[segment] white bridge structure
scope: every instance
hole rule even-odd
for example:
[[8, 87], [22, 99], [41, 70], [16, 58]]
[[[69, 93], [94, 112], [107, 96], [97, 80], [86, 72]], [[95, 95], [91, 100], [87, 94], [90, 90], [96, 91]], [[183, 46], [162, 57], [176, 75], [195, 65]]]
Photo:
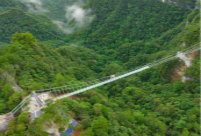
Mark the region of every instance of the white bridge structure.
[[[110, 83], [125, 77], [132, 75], [150, 68], [158, 65], [172, 60], [176, 58], [180, 58], [180, 59], [185, 61], [186, 59], [186, 55], [197, 51], [200, 50], [200, 43], [197, 44], [192, 46], [191, 46], [188, 48], [182, 51], [182, 52], [180, 51], [177, 53], [167, 57], [153, 62], [135, 69], [134, 70], [130, 70], [122, 73], [110, 76], [103, 78], [77, 84], [70, 85], [52, 88], [39, 90], [35, 90], [34, 92], [36, 92], [38, 94], [42, 93], [57, 94], [57, 96], [52, 98], [51, 100], [55, 101], [61, 99], [81, 93], [94, 88]], [[18, 105], [9, 113], [11, 113], [10, 115], [14, 116], [15, 113], [23, 106], [29, 102], [31, 95], [29, 95]], [[190, 64], [191, 63], [185, 62], [186, 66], [189, 66]]]

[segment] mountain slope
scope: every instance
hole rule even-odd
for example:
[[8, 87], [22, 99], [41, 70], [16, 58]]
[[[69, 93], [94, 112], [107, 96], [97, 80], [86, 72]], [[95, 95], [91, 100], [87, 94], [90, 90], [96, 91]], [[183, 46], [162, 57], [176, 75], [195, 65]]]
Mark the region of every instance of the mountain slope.
[[[72, 46], [62, 47], [54, 49], [48, 45], [45, 45], [36, 41], [35, 37], [34, 37], [29, 33], [15, 33], [11, 41], [11, 44], [6, 46], [0, 50], [0, 96], [1, 100], [0, 105], [0, 113], [4, 113], [10, 111], [21, 99], [25, 94], [29, 93], [33, 90], [37, 89], [46, 88], [70, 84], [77, 82], [81, 80], [87, 80], [87, 78], [95, 78], [98, 72], [102, 71], [102, 65], [104, 65], [105, 61], [101, 56], [95, 53], [91, 50], [83, 47], [77, 46]], [[18, 93], [12, 89], [13, 84], [10, 84], [9, 80], [10, 78], [6, 75], [11, 75], [16, 81], [19, 86], [24, 90], [22, 94]], [[17, 96], [14, 98], [12, 97]]]
[[[200, 21], [199, 10], [195, 9], [188, 16], [186, 20], [186, 21], [181, 22], [178, 26], [172, 29], [171, 29], [164, 33], [158, 38], [152, 40], [152, 41], [144, 43], [143, 41], [134, 42], [130, 43], [123, 44], [119, 47], [117, 49], [115, 53], [115, 58], [123, 63], [130, 68], [135, 67], [144, 63], [144, 64], [159, 58], [163, 56], [168, 56], [168, 54], [172, 54], [179, 50], [183, 50], [182, 49], [195, 44], [199, 43], [200, 38], [199, 40], [200, 31], [199, 33], [200, 25]], [[150, 56], [156, 56], [152, 58]]]
[[55, 39], [59, 39], [63, 36], [62, 32], [57, 29], [57, 26], [52, 23], [47, 17], [43, 16], [30, 14], [23, 11], [24, 10], [16, 9], [12, 9], [8, 11], [3, 13], [0, 13], [0, 41], [8, 43], [11, 38], [12, 34], [13, 34], [16, 32], [30, 32], [34, 34], [38, 40], [44, 41], [46, 40]]
[[195, 8], [195, 4], [197, 0], [162, 0], [163, 2], [173, 5], [183, 8], [190, 9], [188, 10], [193, 10]]
[[[168, 5], [164, 3], [151, 0], [142, 1], [136, 0], [113, 0], [109, 1], [103, 0], [91, 0], [82, 8], [93, 8], [94, 12], [97, 16], [96, 20], [86, 29], [73, 34], [65, 36], [65, 41], [60, 42], [69, 46], [66, 46], [55, 49], [49, 46], [50, 40], [42, 43], [36, 40], [34, 36], [29, 33], [15, 33], [9, 45], [5, 45], [0, 51], [0, 113], [4, 113], [9, 111], [29, 93], [33, 90], [58, 86], [66, 84], [68, 85], [111, 75], [141, 66], [167, 56], [192, 45], [199, 42], [200, 19], [199, 10], [195, 9], [191, 13], [186, 15], [191, 11]], [[5, 133], [0, 135], [11, 136], [46, 136], [50, 135], [45, 130], [56, 125], [59, 132], [63, 132], [66, 127], [72, 128], [68, 123], [68, 118], [74, 118], [78, 123], [75, 129], [81, 131], [81, 136], [148, 136], [200, 136], [200, 112], [199, 108], [200, 104], [200, 61], [199, 52], [192, 55], [194, 59], [191, 66], [183, 70], [182, 76], [187, 76], [188, 80], [182, 82], [179, 76], [172, 80], [168, 78], [174, 75], [174, 70], [180, 66], [185, 67], [184, 63], [178, 59], [165, 63], [142, 72], [75, 96], [73, 100], [66, 98], [51, 104], [42, 110], [44, 113], [32, 122], [29, 122], [28, 112], [19, 113], [19, 115], [11, 120]], [[11, 17], [16, 15], [20, 17], [26, 16], [25, 19], [34, 19], [39, 22], [42, 21], [44, 24], [43, 16], [37, 16], [29, 14], [17, 9], [9, 10], [10, 18], [5, 18], [14, 21]], [[9, 81], [11, 76], [17, 81], [15, 82], [25, 90], [21, 93], [13, 90], [12, 86]], [[37, 40], [41, 38], [40, 33], [36, 33]], [[134, 29], [138, 33], [133, 37], [128, 37], [135, 33]], [[71, 43], [77, 43], [86, 47], [85, 48]], [[87, 49], [87, 47], [92, 48], [96, 50]], [[169, 23], [163, 22], [163, 19]]]
[[13, 8], [20, 8], [24, 10], [27, 10], [27, 7], [23, 4], [21, 3], [17, 0], [8, 0], [10, 1], [6, 0], [0, 0], [0, 12], [4, 12]]
[[88, 47], [99, 51], [100, 52], [107, 52], [106, 48], [107, 49], [114, 49], [118, 47], [124, 43], [127, 43], [140, 40], [145, 41], [149, 41], [160, 36], [164, 32], [175, 27], [183, 20], [184, 20], [189, 12], [189, 10], [184, 9], [169, 5], [165, 3], [159, 1], [153, 0], [144, 1], [138, 0], [130, 1], [132, 0], [107, 1], [103, 0], [99, 1], [93, 0], [89, 0], [85, 7], [86, 8], [91, 8], [96, 16], [96, 17], [88, 29], [77, 33], [77, 36], [75, 35], [69, 38], [69, 40], [67, 36], [66, 39], [68, 41], [72, 41], [72, 37], [76, 37], [74, 41], [81, 40]]

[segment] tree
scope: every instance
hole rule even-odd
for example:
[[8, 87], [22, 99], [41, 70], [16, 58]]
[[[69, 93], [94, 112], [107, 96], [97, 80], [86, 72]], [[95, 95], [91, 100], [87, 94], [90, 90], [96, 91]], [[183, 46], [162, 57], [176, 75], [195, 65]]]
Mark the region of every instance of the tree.
[[102, 104], [97, 103], [93, 105], [93, 108], [96, 115], [101, 115]]
[[36, 40], [34, 36], [31, 34], [27, 32], [28, 33], [15, 33], [12, 38], [11, 40], [11, 44], [15, 43], [19, 43], [25, 46], [26, 47], [30, 47], [35, 45], [36, 44]]
[[181, 92], [184, 88], [184, 84], [180, 81], [175, 81], [173, 84], [173, 91], [176, 92]]
[[187, 128], [184, 128], [181, 134], [178, 135], [181, 136], [189, 136], [189, 130], [188, 132]]
[[107, 119], [106, 119], [102, 117], [98, 118], [100, 119], [94, 120], [93, 120], [91, 124], [93, 132], [96, 134], [94, 135], [101, 136], [100, 132], [108, 133], [108, 128], [109, 130], [108, 123]]
[[21, 113], [17, 118], [17, 121], [20, 123], [28, 125], [29, 121], [29, 117], [27, 112], [25, 112]]
[[23, 134], [25, 132], [26, 128], [25, 124], [18, 124], [16, 129], [16, 133], [22, 133]]
[[109, 109], [105, 106], [103, 105], [101, 110], [102, 114], [104, 117], [108, 117], [109, 111]]
[[84, 131], [82, 132], [80, 136], [94, 136], [95, 135], [94, 132], [93, 132], [91, 127], [89, 128], [88, 128]]
[[93, 106], [95, 103], [100, 103], [100, 101], [98, 97], [96, 96], [94, 96], [90, 98], [89, 101]]
[[117, 72], [122, 72], [122, 67], [119, 65], [115, 63], [111, 63], [113, 64], [106, 65], [105, 69], [104, 70], [104, 74], [108, 76], [114, 74], [119, 73]]
[[8, 106], [8, 107], [10, 110], [14, 108], [14, 106], [20, 102], [21, 100], [21, 94], [17, 92], [15, 92], [9, 97], [9, 101], [7, 102]]
[[185, 121], [181, 119], [173, 125], [176, 127], [174, 128], [182, 130], [183, 129], [186, 127], [186, 121]]
[[87, 119], [83, 119], [81, 123], [84, 129], [87, 129], [85, 128], [90, 127], [91, 123], [91, 121], [88, 117]]
[[4, 100], [0, 100], [0, 114], [5, 112], [6, 108], [6, 105]]
[[58, 86], [64, 84], [66, 81], [64, 77], [59, 73], [55, 76], [54, 84], [55, 82], [57, 87]]
[[15, 134], [16, 126], [16, 121], [14, 117], [9, 123], [8, 126], [7, 130], [5, 134], [7, 135], [5, 136], [9, 136]]
[[41, 84], [42, 83], [35, 82], [30, 86], [30, 90], [38, 90], [43, 88]]
[[181, 100], [180, 104], [180, 108], [184, 110], [186, 110], [192, 107], [194, 104], [193, 102], [187, 99], [182, 99], [184, 100]]
[[3, 90], [3, 94], [5, 98], [5, 100], [9, 100], [8, 99], [12, 94], [14, 92], [12, 88], [11, 88], [9, 84], [5, 84], [3, 87], [2, 92]]

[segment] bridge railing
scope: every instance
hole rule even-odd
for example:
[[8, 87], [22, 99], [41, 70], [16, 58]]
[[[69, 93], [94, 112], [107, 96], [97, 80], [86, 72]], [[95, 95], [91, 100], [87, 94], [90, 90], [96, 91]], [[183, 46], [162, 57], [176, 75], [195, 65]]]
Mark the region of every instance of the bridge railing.
[[19, 112], [19, 108], [20, 109], [24, 106], [29, 103], [30, 99], [30, 96], [27, 97], [19, 104], [10, 112], [14, 115], [18, 110]]
[[[175, 54], [169, 56], [165, 58], [160, 59], [151, 63], [149, 63], [143, 66], [120, 73], [117, 74], [116, 73], [114, 78], [112, 78], [109, 76], [102, 78], [97, 79], [88, 81], [75, 84], [67, 85], [58, 87], [42, 89], [41, 90], [37, 90], [34, 92], [38, 93], [42, 93], [46, 92], [53, 93], [65, 93], [69, 92], [73, 95], [77, 93], [79, 93], [90, 89], [94, 87], [97, 87], [104, 84], [108, 82], [108, 83], [119, 79], [125, 77], [129, 75], [130, 72], [130, 75], [136, 73], [135, 71], [147, 69], [147, 68], [151, 67], [164, 63], [173, 59], [177, 58], [176, 52]], [[200, 43], [199, 43], [183, 50], [182, 49], [182, 53], [187, 54], [200, 50]], [[23, 106], [29, 102], [30, 98], [30, 96], [25, 99], [12, 110], [11, 112], [14, 114]], [[70, 95], [69, 93], [68, 97]], [[62, 96], [61, 98], [63, 98]], [[55, 99], [56, 101], [56, 98]]]
[[[101, 81], [96, 84], [93, 85], [82, 89], [81, 88], [78, 90], [69, 94], [62, 96], [57, 97], [59, 98], [54, 98], [53, 100], [61, 99], [65, 97], [80, 93], [88, 90], [99, 86], [116, 80], [127, 76], [138, 72], [134, 72], [139, 70], [139, 72], [145, 69], [161, 64], [174, 59], [178, 57], [176, 53], [174, 54], [169, 56], [165, 58], [163, 58], [148, 64], [134, 69], [135, 70], [129, 70], [125, 72], [114, 75], [117, 76], [111, 79], [111, 77], [108, 77]], [[186, 54], [187, 54], [200, 50], [200, 44], [201, 43], [197, 44], [186, 49], [181, 52], [184, 52]]]
[[[36, 93], [42, 93], [47, 92], [59, 94], [66, 93], [70, 93], [77, 90], [91, 86], [108, 80], [112, 78], [113, 77], [108, 76], [107, 77], [96, 79], [84, 82], [68, 85], [57, 87], [47, 89], [37, 90], [36, 89]], [[163, 63], [167, 62], [174, 59], [178, 57], [177, 54], [178, 53], [175, 53], [169, 56], [155, 61], [151, 63], [149, 63], [145, 65], [138, 67], [137, 68], [122, 72], [122, 73], [115, 74], [115, 77], [117, 77], [136, 70], [147, 66], [152, 67], [156, 66]], [[190, 47], [183, 50], [182, 53], [187, 54], [191, 53], [192, 52], [196, 51], [200, 49], [200, 43], [199, 43], [192, 46], [190, 46]]]

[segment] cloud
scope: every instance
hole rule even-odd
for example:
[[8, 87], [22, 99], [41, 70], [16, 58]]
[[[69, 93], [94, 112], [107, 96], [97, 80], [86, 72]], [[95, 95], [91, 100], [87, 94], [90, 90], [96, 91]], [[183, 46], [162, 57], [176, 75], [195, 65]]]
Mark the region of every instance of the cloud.
[[[84, 1], [82, 0], [77, 0], [77, 2], [72, 5], [68, 6], [64, 9], [66, 12], [62, 19], [56, 20], [50, 16], [49, 17], [52, 21], [53, 23], [57, 25], [59, 29], [68, 34], [78, 30], [87, 26], [92, 22], [95, 16], [94, 16], [90, 13], [93, 12], [89, 9], [84, 9], [83, 10], [82, 5], [84, 5]], [[44, 6], [42, 0], [21, 0], [21, 2], [25, 4], [28, 8], [29, 12], [37, 14], [47, 13], [47, 11], [49, 16], [51, 13], [51, 9], [47, 10]]]
[[94, 17], [90, 16], [91, 11], [90, 9], [86, 10], [82, 9], [79, 5], [75, 4], [71, 6], [66, 8], [66, 14], [65, 16], [68, 21], [72, 20], [73, 18], [77, 24], [78, 27], [82, 27], [86, 25], [87, 23], [91, 23], [91, 22], [93, 18]]
[[53, 20], [53, 24], [54, 23], [62, 30], [66, 33], [68, 34], [73, 32], [81, 28], [83, 28], [89, 25], [93, 20], [95, 16], [91, 14], [91, 10], [89, 9], [86, 10], [81, 7], [83, 4], [80, 0], [79, 3], [76, 3], [70, 6], [67, 6], [66, 9], [65, 20], [64, 22], [56, 20]]
[[61, 21], [57, 20], [52, 20], [53, 23], [57, 25], [59, 29], [60, 29], [67, 34], [69, 34], [73, 32], [73, 29], [71, 28], [67, 28], [65, 27], [65, 23]]
[[30, 13], [31, 12], [37, 14], [41, 14], [47, 12], [47, 10], [43, 8], [43, 2], [42, 4], [41, 0], [21, 0], [22, 4], [23, 2], [28, 8]]

